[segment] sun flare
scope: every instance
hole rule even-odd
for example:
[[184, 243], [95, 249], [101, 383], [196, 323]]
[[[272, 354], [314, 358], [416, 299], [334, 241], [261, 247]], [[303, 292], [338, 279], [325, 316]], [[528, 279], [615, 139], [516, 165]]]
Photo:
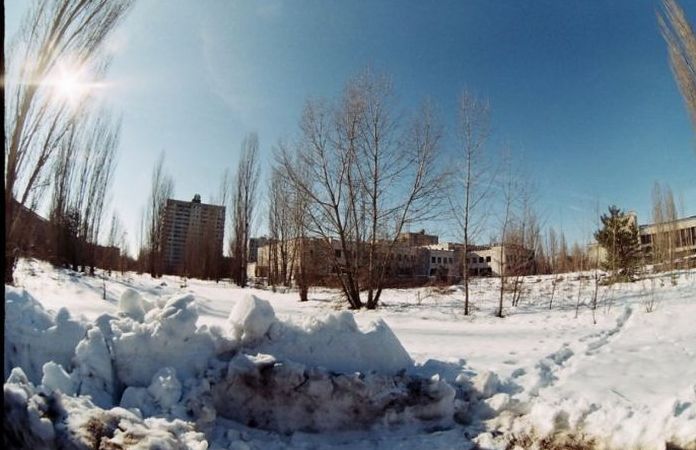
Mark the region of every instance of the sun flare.
[[60, 67], [57, 74], [52, 84], [53, 84], [56, 97], [72, 102], [76, 102], [86, 95], [86, 93], [90, 90], [91, 86], [83, 70], [66, 67]]

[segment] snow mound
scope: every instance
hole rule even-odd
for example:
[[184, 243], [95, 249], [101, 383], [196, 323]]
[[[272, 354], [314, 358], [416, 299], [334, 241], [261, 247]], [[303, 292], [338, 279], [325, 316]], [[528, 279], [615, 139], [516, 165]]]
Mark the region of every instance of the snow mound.
[[413, 367], [413, 360], [389, 327], [383, 320], [379, 319], [370, 323], [362, 331], [358, 326], [352, 313], [345, 311], [339, 313], [329, 314], [323, 317], [310, 317], [298, 323], [273, 322], [266, 336], [254, 349], [260, 352], [270, 354], [281, 360], [289, 360], [309, 366], [318, 366], [334, 372], [349, 373], [355, 372], [393, 374]]
[[86, 327], [78, 321], [72, 319], [67, 309], [61, 308], [55, 317], [45, 311], [41, 304], [23, 289], [5, 286], [5, 310], [6, 314], [4, 375], [6, 379], [13, 367], [22, 367], [29, 380], [36, 384], [40, 382], [43, 373], [42, 369], [45, 363], [52, 361], [66, 368], [70, 368], [77, 344], [85, 335]]
[[[424, 422], [431, 426], [452, 425], [455, 414], [455, 389], [437, 375], [415, 375], [413, 361], [384, 320], [376, 320], [361, 329], [350, 311], [292, 322], [279, 321], [270, 302], [248, 295], [238, 302], [229, 317], [227, 331], [197, 325], [198, 311], [193, 295], [178, 295], [150, 307], [136, 291], [126, 291], [120, 299], [118, 316], [104, 314], [91, 323], [75, 322], [64, 308], [54, 317], [25, 291], [7, 288], [8, 331], [6, 369], [16, 366], [5, 385], [5, 399], [11, 402], [9, 433], [28, 446], [36, 448], [113, 446], [146, 447], [158, 437], [164, 443], [156, 448], [194, 448], [201, 443], [192, 429], [209, 430], [219, 416], [252, 427], [281, 432], [363, 429], [383, 425]], [[182, 440], [187, 435], [194, 436], [192, 446], [185, 447]]]
[[273, 308], [269, 302], [252, 295], [246, 295], [236, 303], [229, 316], [227, 334], [232, 340], [245, 349], [272, 355], [279, 360], [291, 361], [310, 366], [322, 367], [330, 371], [346, 373], [359, 372], [367, 373], [374, 372], [394, 374], [402, 370], [413, 367], [413, 361], [387, 324], [381, 319], [371, 322], [362, 331], [358, 326], [352, 313], [346, 311], [317, 317], [311, 317], [295, 322], [284, 322], [277, 319]]
[[376, 424], [391, 425], [416, 420], [450, 424], [454, 413], [455, 389], [435, 375], [432, 379], [418, 378], [403, 374], [392, 376], [377, 374], [334, 374], [318, 368], [309, 368], [294, 362], [280, 362], [270, 355], [254, 355], [239, 354], [230, 361], [225, 377], [212, 387], [212, 396], [218, 413], [224, 417], [238, 421], [251, 427], [284, 432], [305, 431], [312, 432], [368, 428]]
[[649, 408], [630, 405], [617, 401], [608, 400], [600, 404], [583, 399], [562, 399], [558, 400], [544, 399], [534, 404], [522, 427], [541, 437], [546, 437], [579, 432], [593, 439], [599, 448], [692, 448], [696, 448], [696, 392], [687, 392], [682, 399], [676, 399], [653, 405]]
[[162, 309], [154, 309], [148, 313], [143, 324], [127, 319], [110, 322], [113, 333], [113, 352], [116, 372], [119, 380], [126, 385], [146, 387], [151, 381], [153, 376], [163, 367], [171, 367], [183, 378], [195, 377], [203, 372], [215, 351], [215, 346], [212, 335], [205, 327], [197, 328], [196, 323], [198, 317], [194, 298], [191, 294], [171, 298]]
[[207, 450], [208, 444], [203, 433], [197, 432], [192, 424], [179, 420], [169, 420], [161, 418], [143, 418], [122, 408], [103, 409], [95, 406], [87, 397], [72, 397], [56, 391], [45, 394], [46, 386], [33, 387], [27, 380], [21, 369], [15, 369], [12, 378], [4, 386], [5, 414], [3, 428], [4, 439], [10, 448], [37, 448], [48, 449], [71, 448], [75, 449], [98, 448], [155, 448], [165, 450], [176, 450], [184, 448], [196, 450]]

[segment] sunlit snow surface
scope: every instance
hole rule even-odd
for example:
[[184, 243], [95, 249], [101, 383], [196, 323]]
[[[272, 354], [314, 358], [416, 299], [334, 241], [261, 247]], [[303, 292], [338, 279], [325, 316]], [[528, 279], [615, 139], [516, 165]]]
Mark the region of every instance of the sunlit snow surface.
[[[8, 309], [6, 345], [15, 345], [14, 360], [37, 387], [30, 389], [15, 379], [5, 385], [5, 399], [24, 401], [39, 435], [50, 433], [40, 417], [37, 392], [59, 389], [64, 393], [89, 395], [91, 400], [61, 394], [67, 415], [76, 421], [107, 413], [133, 425], [131, 429], [188, 447], [211, 448], [467, 448], [477, 443], [480, 448], [506, 448], [512, 442], [575, 439], [597, 448], [665, 448], [666, 444], [696, 449], [696, 270], [600, 288], [598, 310], [588, 308], [594, 285], [579, 274], [566, 274], [558, 284], [549, 310], [553, 276], [526, 277], [521, 305], [513, 309], [506, 298], [504, 319], [494, 318], [499, 286], [497, 279], [475, 279], [471, 288], [473, 316], [464, 317], [462, 289], [386, 290], [378, 311], [343, 312], [338, 292], [319, 288], [310, 292], [310, 302], [297, 302], [297, 293], [238, 288], [230, 284], [165, 277], [155, 280], [146, 275], [116, 274], [104, 280], [55, 269], [43, 262], [21, 261], [17, 271], [18, 290], [6, 291], [6, 298], [22, 304], [20, 308]], [[403, 401], [405, 385], [419, 379], [434, 399], [430, 414], [458, 416], [430, 424], [424, 405], [377, 419], [375, 427], [341, 431], [348, 403], [329, 404], [321, 389], [338, 382], [334, 374], [371, 371], [381, 374], [355, 387], [346, 378], [345, 399], [367, 398], [369, 403], [390, 394], [390, 401]], [[272, 391], [277, 407], [265, 426], [285, 431], [279, 433], [240, 423], [239, 417], [205, 397], [222, 394], [204, 385], [208, 379], [228, 388], [247, 376], [247, 364], [265, 381], [295, 378], [310, 380], [299, 398], [283, 385]], [[312, 399], [332, 407], [295, 419], [301, 412], [284, 407], [287, 401], [312, 409]], [[211, 367], [208, 360], [227, 354], [225, 367]], [[255, 391], [250, 390], [245, 398], [254, 414]], [[112, 372], [104, 370], [110, 355], [117, 355]], [[322, 415], [333, 429], [324, 431], [319, 424]], [[648, 301], [655, 301], [654, 312], [645, 312]], [[39, 362], [50, 359], [57, 362], [41, 368]], [[388, 383], [392, 376], [412, 377]], [[167, 352], [179, 355], [172, 365]]]

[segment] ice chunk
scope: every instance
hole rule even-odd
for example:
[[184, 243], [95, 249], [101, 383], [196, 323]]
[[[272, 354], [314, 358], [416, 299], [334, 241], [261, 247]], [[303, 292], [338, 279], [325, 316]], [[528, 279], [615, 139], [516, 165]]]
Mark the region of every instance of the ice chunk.
[[274, 310], [268, 301], [260, 299], [253, 295], [248, 294], [235, 304], [228, 318], [228, 322], [232, 336], [237, 340], [245, 344], [255, 342], [265, 335], [272, 323], [276, 321]]
[[164, 367], [155, 374], [150, 385], [147, 390], [153, 398], [156, 403], [164, 410], [168, 410], [174, 406], [181, 398], [182, 392], [182, 386], [177, 378], [175, 369], [168, 367]]
[[131, 410], [136, 409], [145, 417], [153, 415], [157, 413], [157, 408], [155, 404], [152, 395], [149, 393], [147, 388], [138, 387], [134, 387], [127, 387], [123, 393], [120, 403], [120, 407]]
[[87, 337], [80, 342], [76, 348], [75, 364], [76, 368], [75, 372], [81, 381], [79, 388], [79, 394], [90, 396], [95, 404], [101, 407], [107, 408], [112, 406], [116, 389], [113, 369], [112, 357], [102, 332], [100, 328], [94, 327], [87, 332]]
[[50, 361], [43, 365], [43, 371], [42, 384], [50, 391], [59, 390], [63, 393], [69, 395], [74, 395], [76, 390], [74, 381], [73, 381], [68, 373], [64, 370], [62, 366], [52, 361]]
[[143, 299], [139, 292], [128, 287], [121, 295], [118, 306], [120, 312], [136, 321], [143, 322], [146, 311], [144, 305]]
[[497, 375], [493, 372], [487, 371], [483, 371], [475, 376], [473, 380], [473, 387], [478, 391], [481, 398], [488, 398], [492, 396], [498, 392], [500, 385], [500, 381]]

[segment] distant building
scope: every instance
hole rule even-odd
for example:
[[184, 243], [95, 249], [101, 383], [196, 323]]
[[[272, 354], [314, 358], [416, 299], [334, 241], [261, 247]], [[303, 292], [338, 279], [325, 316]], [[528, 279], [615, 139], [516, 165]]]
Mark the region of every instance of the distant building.
[[449, 245], [443, 245], [433, 244], [423, 247], [426, 258], [425, 274], [422, 274], [431, 277], [441, 279], [453, 279], [458, 280], [461, 274], [458, 268], [457, 256], [454, 249], [451, 249]]
[[201, 203], [200, 195], [196, 194], [191, 202], [172, 199], [168, 199], [166, 204], [164, 226], [164, 272], [171, 274], [187, 274], [190, 268], [186, 267], [187, 260], [194, 260], [200, 257], [201, 252], [210, 249], [221, 262], [222, 258], [224, 234], [225, 206]]
[[[21, 255], [49, 260], [55, 263], [63, 263], [62, 259], [56, 253], [56, 223], [47, 219], [13, 199], [17, 220], [21, 227], [22, 231], [18, 250]], [[120, 247], [113, 246], [106, 246], [85, 242], [84, 239], [78, 238], [85, 254], [92, 253], [96, 267], [108, 269], [115, 267], [121, 255]]]
[[654, 252], [655, 243], [661, 239], [665, 242], [670, 242], [674, 250], [674, 256], [677, 258], [696, 257], [696, 216], [688, 217], [664, 223], [640, 225], [638, 228], [641, 245], [642, 250], [646, 257], [650, 258]]
[[[467, 252], [463, 243], [439, 243], [438, 235], [429, 235], [422, 230], [415, 233], [408, 232], [399, 234], [393, 247], [389, 250], [390, 241], [378, 241], [377, 254], [378, 261], [385, 261], [385, 252], [389, 251], [384, 273], [385, 284], [395, 286], [411, 283], [422, 283], [433, 281], [460, 282], [466, 266], [471, 276], [501, 276], [504, 266], [507, 274], [524, 274], [534, 270], [534, 252], [520, 246], [512, 245], [479, 246], [469, 245]], [[296, 239], [287, 242], [286, 249], [289, 259], [287, 268], [291, 279], [302, 266], [309, 277], [319, 282], [326, 281], [345, 269], [346, 257], [338, 240], [327, 241], [317, 238], [305, 238], [304, 240]], [[268, 239], [264, 245], [259, 246], [257, 261], [249, 267], [250, 274], [260, 278], [265, 278], [281, 271], [280, 262], [279, 245]], [[368, 263], [368, 252], [364, 251], [360, 263], [360, 270], [365, 270]]]
[[[53, 248], [53, 242], [52, 223], [29, 208], [20, 204], [14, 197], [12, 200], [16, 216], [17, 223], [21, 228], [20, 234], [21, 236], [18, 243], [20, 248], [18, 250], [21, 255], [50, 259], [54, 256], [51, 252]], [[6, 222], [6, 227], [11, 225]]]
[[[287, 259], [288, 267], [286, 268], [290, 273], [291, 278], [303, 266], [307, 274], [314, 279], [319, 279], [335, 273], [336, 269], [333, 263], [334, 257], [340, 269], [345, 263], [345, 255], [343, 255], [338, 241], [332, 240], [329, 247], [323, 239], [315, 238], [296, 238], [288, 241], [286, 246], [288, 254]], [[268, 238], [264, 244], [258, 248], [256, 263], [250, 264], [251, 268], [247, 272], [253, 271], [253, 276], [265, 278], [281, 272], [281, 260], [280, 245]], [[334, 252], [333, 258], [329, 252]]]
[[437, 235], [431, 235], [425, 234], [425, 230], [422, 230], [418, 232], [403, 232], [399, 234], [397, 238], [397, 242], [404, 245], [413, 247], [420, 246], [437, 245], [439, 240]]
[[[640, 225], [637, 224], [637, 216], [633, 211], [628, 213], [631, 218], [631, 223], [636, 225], [638, 230], [638, 237], [643, 255], [649, 263], [654, 255], [655, 246], [658, 241], [667, 242], [671, 242], [674, 252], [674, 257], [678, 259], [685, 258], [696, 258], [696, 216], [692, 216], [669, 222]], [[598, 242], [594, 242], [588, 245], [588, 253], [591, 263], [600, 264], [606, 261], [607, 255], [607, 251]]]
[[502, 276], [504, 269], [508, 275], [527, 275], [535, 269], [532, 263], [534, 258], [534, 252], [521, 246], [517, 245], [507, 244], [508, 245], [476, 246], [472, 246], [467, 253], [467, 265], [470, 276]]
[[269, 239], [266, 237], [261, 237], [257, 238], [249, 238], [248, 257], [248, 263], [256, 263], [258, 260], [258, 252], [260, 248], [269, 244]]

